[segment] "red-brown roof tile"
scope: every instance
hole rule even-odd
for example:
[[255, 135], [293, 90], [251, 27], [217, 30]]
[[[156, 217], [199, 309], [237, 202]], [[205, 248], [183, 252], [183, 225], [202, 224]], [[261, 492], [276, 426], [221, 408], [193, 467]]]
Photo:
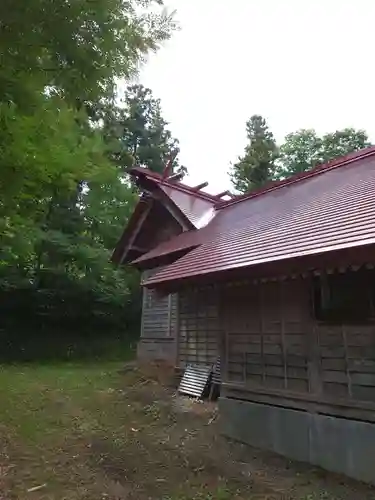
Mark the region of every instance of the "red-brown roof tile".
[[258, 208], [262, 216], [262, 210], [267, 210], [263, 201], [258, 205], [250, 204], [250, 200], [262, 198], [268, 193], [273, 193], [276, 198], [280, 197], [284, 198], [285, 189], [297, 183], [305, 182], [309, 179], [351, 163], [375, 154], [375, 147], [371, 147], [361, 151], [350, 154], [342, 158], [335, 160], [306, 172], [301, 173], [284, 180], [276, 182], [272, 182], [264, 187], [259, 189], [227, 201], [216, 202], [216, 211], [215, 218], [205, 227], [199, 230], [181, 234], [172, 240], [164, 243], [134, 261], [134, 264], [143, 266], [159, 257], [163, 257], [196, 247], [205, 242], [211, 241], [221, 232], [227, 232], [243, 224], [249, 215], [249, 212], [252, 218], [255, 212]]
[[214, 204], [214, 201], [195, 196], [193, 194], [184, 192], [177, 189], [173, 186], [165, 185], [161, 184], [160, 187], [179, 209], [188, 219], [192, 223], [194, 227], [198, 227], [199, 222], [206, 212], [210, 211]]
[[133, 168], [128, 172], [132, 175], [140, 175], [148, 178], [153, 180], [160, 185], [173, 188], [175, 190], [189, 194], [197, 198], [200, 198], [215, 203], [219, 202], [218, 201], [217, 197], [206, 192], [201, 190], [197, 190], [190, 186], [181, 182], [176, 181], [165, 178], [160, 174], [152, 171], [145, 167], [138, 166]]
[[[175, 207], [180, 213], [179, 221], [190, 229], [199, 228], [206, 217], [210, 215], [214, 205], [218, 202], [218, 198], [205, 192], [189, 186], [183, 183], [170, 180], [157, 173], [151, 171], [144, 167], [134, 167], [128, 172], [133, 176], [137, 178], [140, 182], [141, 188], [145, 180], [147, 180], [147, 186], [160, 195], [164, 195], [160, 198], [161, 203]], [[122, 260], [126, 246], [131, 235], [139, 221], [142, 217], [147, 205], [144, 201], [145, 197], [141, 197], [112, 255], [112, 261], [120, 263]]]
[[151, 180], [154, 185], [164, 193], [167, 197], [180, 211], [187, 219], [193, 227], [199, 227], [199, 223], [202, 218], [218, 201], [216, 197], [200, 190], [195, 189], [183, 183], [166, 179], [161, 175], [151, 171], [143, 167], [135, 167], [131, 169], [130, 173], [140, 179], [146, 179]]
[[204, 229], [183, 234], [169, 242], [169, 252], [177, 247], [196, 248], [189, 253], [148, 280], [145, 284], [152, 286], [173, 281], [179, 281], [196, 276], [208, 275], [227, 270], [251, 266], [261, 263], [334, 250], [350, 246], [363, 245], [375, 242], [375, 148], [373, 147], [288, 180], [252, 194], [243, 197], [241, 202], [236, 200], [220, 204], [221, 208], [212, 222]]

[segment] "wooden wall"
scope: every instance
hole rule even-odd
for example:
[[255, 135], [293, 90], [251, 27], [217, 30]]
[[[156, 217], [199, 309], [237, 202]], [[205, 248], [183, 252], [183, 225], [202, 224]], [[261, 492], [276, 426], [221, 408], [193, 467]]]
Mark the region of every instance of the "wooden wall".
[[178, 307], [179, 323], [178, 327], [179, 333], [177, 341], [178, 357], [178, 366], [183, 367], [190, 363], [209, 365], [215, 363], [219, 355], [219, 342], [221, 338], [218, 317], [218, 298], [217, 291], [212, 287], [204, 287], [204, 288], [184, 290], [179, 293], [179, 303]]
[[[174, 337], [176, 328], [177, 297], [176, 294], [165, 295], [161, 295], [155, 290], [143, 287], [142, 317], [141, 328], [141, 337], [146, 338], [153, 338]], [[155, 268], [155, 269], [144, 271], [142, 275], [142, 280], [147, 279], [163, 268]]]
[[[196, 288], [180, 291], [178, 295], [161, 296], [152, 290], [144, 289], [141, 341], [143, 352], [147, 351], [149, 359], [164, 357], [183, 367], [190, 363], [213, 364], [221, 355], [224, 396], [358, 419], [375, 421], [375, 323], [352, 325], [328, 324], [315, 320], [312, 313], [311, 278], [295, 278], [254, 284]], [[144, 277], [158, 270], [147, 271]]]
[[[207, 365], [215, 363], [219, 356], [221, 335], [219, 327], [218, 312], [218, 294], [212, 286], [194, 289], [184, 290], [177, 294], [161, 295], [154, 290], [144, 288], [143, 295], [141, 338], [138, 349], [139, 356], [145, 359], [169, 359], [179, 367], [183, 368], [188, 364], [198, 364]], [[162, 268], [158, 268], [143, 273], [144, 280]]]
[[316, 325], [316, 332], [321, 360], [321, 381], [323, 394], [353, 399], [359, 401], [370, 401], [375, 402], [375, 325]]
[[308, 375], [308, 352], [306, 328], [308, 321], [308, 301], [302, 281], [295, 280], [287, 283], [283, 282], [269, 282], [259, 286], [237, 287], [231, 287], [225, 288], [222, 304], [222, 314], [224, 329], [226, 333], [227, 375], [227, 381], [247, 382], [277, 389], [287, 389], [305, 392], [309, 390]]
[[331, 325], [320, 323], [313, 318], [311, 303], [311, 280], [300, 278], [281, 281], [270, 281], [265, 283], [223, 287], [221, 292], [220, 307], [220, 318], [224, 332], [225, 352], [223, 374], [225, 396], [325, 413], [375, 421], [375, 324], [361, 325]]
[[[174, 364], [176, 359], [177, 314], [177, 294], [161, 295], [154, 290], [143, 288], [143, 296], [141, 326], [141, 338], [138, 347], [138, 357], [151, 360], [166, 360]], [[163, 268], [159, 267], [151, 270], [144, 271], [142, 275], [142, 279], [146, 279]]]

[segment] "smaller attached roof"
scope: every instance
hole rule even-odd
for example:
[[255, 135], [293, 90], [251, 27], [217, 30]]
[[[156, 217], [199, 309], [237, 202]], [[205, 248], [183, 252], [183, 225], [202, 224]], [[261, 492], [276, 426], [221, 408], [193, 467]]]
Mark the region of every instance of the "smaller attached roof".
[[[139, 227], [145, 219], [150, 208], [150, 199], [155, 199], [165, 206], [180, 224], [182, 228], [186, 231], [194, 230], [207, 224], [215, 215], [214, 205], [222, 200], [223, 192], [218, 195], [212, 195], [202, 190], [208, 183], [203, 183], [195, 187], [192, 187], [177, 180], [175, 175], [169, 176], [164, 175], [153, 172], [144, 167], [137, 166], [130, 169], [129, 173], [136, 181], [140, 188], [148, 196], [142, 195], [112, 255], [113, 262], [122, 262], [130, 249], [129, 244], [134, 235], [134, 232], [139, 231]], [[132, 253], [132, 258], [139, 256]]]
[[[155, 286], [247, 267], [269, 262], [375, 243], [375, 147], [371, 147], [322, 166], [313, 170], [234, 200], [222, 203], [217, 208], [218, 213], [213, 221], [203, 230], [190, 233], [191, 238], [181, 235], [175, 238], [168, 246], [169, 251], [177, 247], [194, 248], [189, 253], [145, 282], [145, 286]], [[163, 251], [163, 247], [157, 247], [154, 252]]]
[[151, 190], [161, 192], [166, 195], [165, 200], [168, 200], [175, 205], [188, 220], [192, 224], [192, 228], [196, 228], [198, 223], [202, 218], [206, 212], [210, 211], [214, 204], [218, 203], [219, 198], [201, 190], [151, 171], [144, 167], [135, 167], [130, 170], [130, 174], [134, 176], [138, 181], [140, 187], [147, 187]]
[[216, 201], [201, 198], [189, 193], [178, 190], [173, 186], [171, 186], [160, 184], [160, 187], [163, 191], [170, 199], [181, 211], [196, 228], [198, 223], [205, 213], [209, 212]]

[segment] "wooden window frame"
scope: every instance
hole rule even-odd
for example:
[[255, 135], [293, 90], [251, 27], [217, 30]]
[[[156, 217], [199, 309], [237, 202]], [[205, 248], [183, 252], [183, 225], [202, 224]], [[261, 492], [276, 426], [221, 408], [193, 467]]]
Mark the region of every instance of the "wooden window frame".
[[[329, 273], [323, 272], [318, 275], [313, 277], [311, 287], [312, 316], [315, 321], [320, 324], [330, 324], [334, 325], [351, 324], [363, 325], [375, 323], [374, 305], [375, 287], [375, 277], [374, 273], [366, 269], [362, 269], [358, 271], [351, 271], [349, 270], [344, 273]], [[356, 310], [355, 301], [359, 297], [367, 301], [367, 305], [362, 309], [364, 311]], [[353, 299], [352, 307], [347, 308], [350, 303], [350, 297], [348, 300], [348, 288]], [[334, 304], [335, 300], [340, 304], [335, 307]], [[340, 292], [345, 290], [340, 298]]]

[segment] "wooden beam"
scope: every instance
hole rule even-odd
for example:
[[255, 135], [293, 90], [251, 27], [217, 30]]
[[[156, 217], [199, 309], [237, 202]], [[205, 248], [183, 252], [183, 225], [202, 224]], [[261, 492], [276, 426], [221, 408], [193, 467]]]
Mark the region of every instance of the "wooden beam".
[[137, 226], [132, 235], [128, 244], [125, 248], [122, 254], [122, 256], [120, 260], [121, 265], [126, 255], [131, 248], [139, 233], [144, 222], [151, 210], [153, 203], [153, 199], [151, 198], [148, 202], [148, 206], [146, 207], [144, 212], [140, 218], [140, 219]]
[[361, 420], [375, 422], [375, 402], [360, 401], [347, 398], [345, 399], [331, 396], [315, 395], [307, 393], [299, 393], [283, 389], [276, 389], [258, 386], [250, 383], [246, 385], [239, 382], [227, 382], [225, 379], [222, 383], [222, 393], [224, 397], [265, 404], [303, 410], [313, 413], [319, 413], [351, 419]]
[[229, 190], [226, 190], [220, 193], [215, 196], [217, 198], [221, 198], [226, 195], [232, 197], [232, 196]]
[[136, 245], [130, 245], [132, 246], [128, 249], [131, 250], [132, 250], [145, 253], [149, 250], [148, 249], [143, 247], [140, 247]]
[[202, 183], [197, 185], [197, 186], [192, 187], [191, 189], [195, 191], [198, 191], [208, 186], [209, 183], [206, 181], [207, 182], [202, 182]]
[[175, 151], [171, 153], [166, 163], [165, 167], [163, 171], [162, 177], [165, 179], [166, 178], [171, 174], [173, 166], [173, 163], [178, 154], [178, 150], [175, 150]]
[[176, 173], [167, 177], [166, 180], [169, 181], [174, 180], [178, 180], [182, 178], [184, 174], [181, 171], [180, 173]]

